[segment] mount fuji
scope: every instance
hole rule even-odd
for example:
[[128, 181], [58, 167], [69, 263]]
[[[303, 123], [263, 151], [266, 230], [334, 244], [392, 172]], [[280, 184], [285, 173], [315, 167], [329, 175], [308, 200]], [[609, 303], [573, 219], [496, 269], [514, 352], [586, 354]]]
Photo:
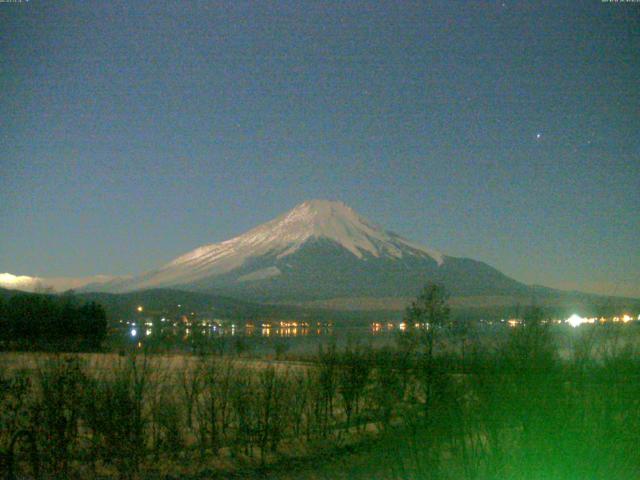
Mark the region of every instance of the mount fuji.
[[453, 257], [421, 246], [369, 222], [343, 203], [323, 200], [313, 200], [302, 203], [286, 213], [237, 237], [218, 243], [201, 246], [177, 258], [158, 269], [131, 278], [98, 285], [86, 286], [84, 290], [123, 292], [154, 288], [174, 288], [217, 293], [266, 302], [292, 302], [361, 297], [413, 297], [427, 281], [442, 282], [453, 295], [507, 295], [528, 293], [530, 287], [508, 277], [485, 263], [465, 258]]

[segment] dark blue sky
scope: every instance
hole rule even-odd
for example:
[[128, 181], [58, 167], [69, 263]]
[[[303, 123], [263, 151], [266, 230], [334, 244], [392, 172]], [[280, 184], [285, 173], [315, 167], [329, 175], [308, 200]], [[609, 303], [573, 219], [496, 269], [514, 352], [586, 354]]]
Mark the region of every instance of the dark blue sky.
[[137, 273], [159, 265], [196, 246], [227, 239], [314, 197], [342, 200], [369, 219], [415, 241], [451, 254], [484, 260], [519, 280], [552, 286], [640, 296], [640, 5], [593, 1], [415, 2], [234, 2], [35, 1], [0, 4], [0, 272], [46, 276]]

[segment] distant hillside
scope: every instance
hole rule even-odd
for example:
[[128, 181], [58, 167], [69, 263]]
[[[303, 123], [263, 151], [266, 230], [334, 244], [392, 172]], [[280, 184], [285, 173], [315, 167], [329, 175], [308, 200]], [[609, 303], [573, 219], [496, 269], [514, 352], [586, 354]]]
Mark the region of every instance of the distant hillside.
[[[330, 321], [340, 324], [363, 324], [375, 321], [399, 321], [413, 297], [351, 297], [293, 303], [271, 304], [252, 303], [221, 295], [173, 289], [151, 289], [120, 294], [106, 293], [79, 293], [74, 295], [77, 301], [82, 303], [94, 301], [104, 306], [110, 320], [126, 319], [136, 315], [138, 306], [142, 306], [144, 315], [166, 315], [171, 317], [192, 312], [212, 317], [241, 321], [251, 321], [294, 319], [312, 322], [321, 321]], [[451, 296], [450, 301], [454, 318], [470, 320], [508, 318], [519, 315], [526, 307], [534, 304], [540, 306], [550, 315], [560, 318], [567, 317], [574, 313], [585, 315], [610, 315], [625, 312], [636, 315], [640, 313], [640, 300], [593, 295], [576, 292], [563, 292], [542, 287], [531, 287], [535, 294], [505, 295]], [[0, 288], [0, 298], [6, 299], [15, 295], [44, 295]]]
[[[206, 293], [168, 289], [152, 289], [120, 294], [94, 292], [73, 294], [73, 298], [80, 303], [96, 302], [104, 306], [108, 317], [112, 321], [129, 318], [137, 314], [137, 306], [143, 306], [143, 315], [164, 315], [171, 316], [193, 312], [219, 318], [242, 321], [293, 319], [309, 321], [327, 321], [351, 323], [365, 323], [383, 320], [398, 320], [402, 316], [397, 312], [387, 311], [378, 309], [374, 311], [353, 309], [348, 311], [289, 305], [269, 305], [246, 302], [223, 296]], [[0, 299], [6, 300], [16, 295], [38, 295], [52, 296], [56, 295], [25, 292], [0, 288]]]
[[133, 314], [138, 306], [142, 306], [147, 314], [164, 312], [168, 315], [187, 314], [192, 311], [216, 317], [241, 321], [274, 319], [294, 319], [310, 321], [354, 322], [358, 323], [385, 320], [399, 320], [402, 313], [388, 308], [364, 309], [344, 309], [310, 305], [290, 305], [264, 304], [240, 301], [234, 298], [207, 293], [169, 289], [151, 289], [120, 294], [98, 293], [81, 293], [76, 296], [84, 301], [94, 301], [103, 305], [111, 318], [126, 318]]

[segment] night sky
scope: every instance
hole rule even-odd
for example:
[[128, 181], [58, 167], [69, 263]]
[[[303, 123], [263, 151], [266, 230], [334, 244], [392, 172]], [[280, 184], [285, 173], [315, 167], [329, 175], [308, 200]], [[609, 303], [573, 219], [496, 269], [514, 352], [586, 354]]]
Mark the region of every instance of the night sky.
[[640, 296], [640, 3], [502, 1], [494, 2], [227, 2], [56, 1], [25, 1], [0, 5], [0, 272], [45, 276], [141, 273], [199, 245], [225, 240], [284, 212], [307, 199], [321, 198], [344, 201], [365, 217], [412, 240], [449, 254], [480, 259], [521, 281], [569, 289]]

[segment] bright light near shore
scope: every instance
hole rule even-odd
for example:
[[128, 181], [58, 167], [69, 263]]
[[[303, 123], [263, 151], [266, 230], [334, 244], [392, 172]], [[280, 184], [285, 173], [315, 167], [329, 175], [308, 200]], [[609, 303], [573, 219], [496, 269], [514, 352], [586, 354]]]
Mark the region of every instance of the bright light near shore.
[[575, 328], [583, 324], [594, 324], [598, 322], [598, 317], [581, 317], [576, 314], [574, 314], [565, 321]]
[[581, 317], [576, 314], [572, 314], [566, 321], [568, 323], [574, 328], [575, 328], [584, 323], [587, 320]]
[[142, 306], [138, 306], [137, 309], [138, 312], [143, 312], [143, 308]]
[[136, 329], [132, 329], [131, 332], [130, 331], [132, 337], [136, 337], [137, 333], [137, 330]]

